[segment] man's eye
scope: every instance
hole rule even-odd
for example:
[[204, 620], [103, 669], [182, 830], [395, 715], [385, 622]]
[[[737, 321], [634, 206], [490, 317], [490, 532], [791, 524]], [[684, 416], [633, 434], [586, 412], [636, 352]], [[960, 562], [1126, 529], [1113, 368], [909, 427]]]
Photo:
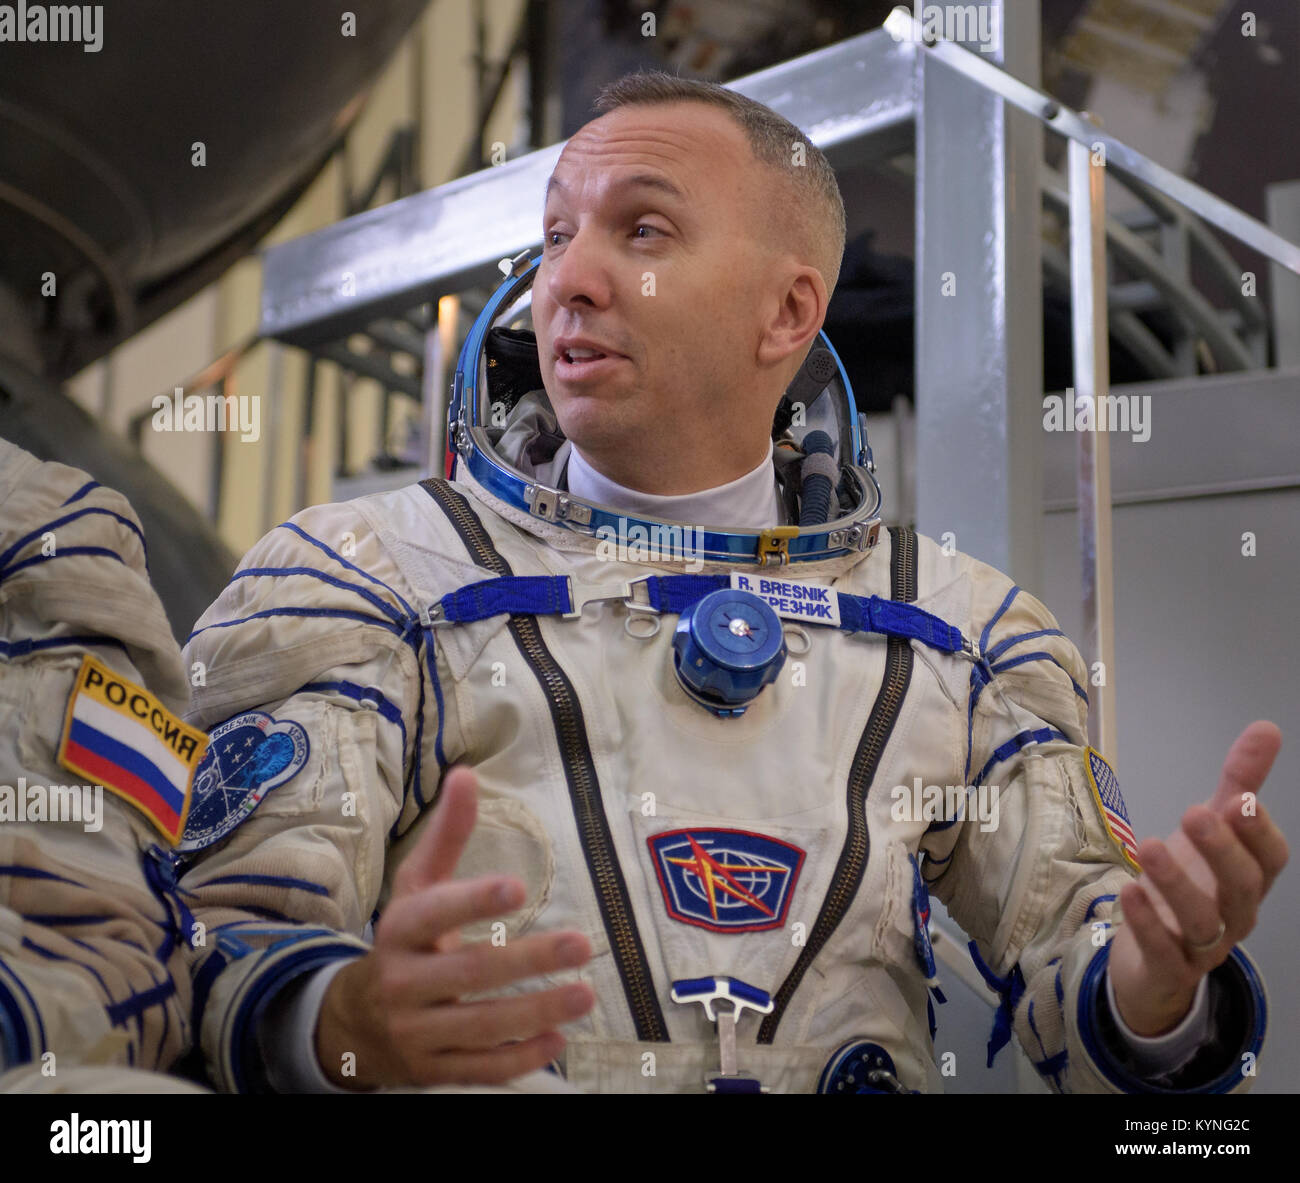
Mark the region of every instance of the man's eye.
[[647, 230], [651, 231], [655, 234], [661, 234], [665, 233], [657, 227], [644, 223], [640, 223], [635, 228], [636, 231]]
[[552, 240], [564, 236], [563, 232], [557, 231], [550, 231], [545, 235], [547, 244], [552, 246], [559, 245]]

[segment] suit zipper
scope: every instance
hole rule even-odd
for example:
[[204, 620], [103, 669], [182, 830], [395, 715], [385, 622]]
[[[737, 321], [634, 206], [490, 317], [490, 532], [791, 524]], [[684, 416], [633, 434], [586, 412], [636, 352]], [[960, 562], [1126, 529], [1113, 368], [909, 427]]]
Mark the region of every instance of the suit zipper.
[[[829, 888], [809, 938], [788, 975], [773, 997], [774, 1007], [760, 1025], [757, 1042], [771, 1044], [783, 1014], [811, 964], [829, 940], [853, 902], [865, 871], [869, 852], [869, 836], [866, 817], [866, 799], [884, 749], [898, 717], [910, 680], [914, 657], [908, 640], [891, 636], [888, 641], [883, 682], [861, 738], [850, 773], [847, 790], [848, 826], [847, 834]], [[916, 542], [914, 531], [904, 528], [891, 528], [891, 597], [897, 601], [912, 602], [917, 597]]]
[[[542, 640], [536, 616], [511, 616], [508, 625], [520, 650], [547, 697], [566, 774], [574, 816], [610, 944], [640, 1042], [668, 1041], [667, 1029], [632, 911], [626, 885], [616, 856], [580, 706], [574, 688]], [[505, 558], [496, 550], [480, 520], [464, 500], [444, 479], [432, 478], [420, 483], [448, 516], [476, 564], [502, 576], [514, 574]]]

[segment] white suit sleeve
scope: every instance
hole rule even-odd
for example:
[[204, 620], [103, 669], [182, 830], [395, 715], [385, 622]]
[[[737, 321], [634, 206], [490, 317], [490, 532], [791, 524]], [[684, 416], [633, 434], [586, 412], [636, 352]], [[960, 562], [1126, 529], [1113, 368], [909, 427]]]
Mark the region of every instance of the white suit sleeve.
[[[348, 505], [309, 509], [264, 537], [245, 557], [229, 587], [200, 620], [186, 647], [186, 662], [201, 662], [207, 683], [194, 691], [194, 716], [213, 733], [213, 783], [236, 786], [236, 792], [201, 796], [192, 830], [206, 844], [193, 858], [183, 879], [196, 918], [207, 926], [208, 942], [195, 971], [196, 1015], [210, 1077], [224, 1091], [268, 1091], [287, 1078], [269, 1078], [261, 1049], [286, 1046], [291, 1037], [271, 1032], [285, 1019], [276, 997], [299, 979], [368, 951], [364, 933], [380, 903], [388, 841], [428, 803], [440, 779], [443, 738], [432, 640], [421, 627], [415, 599], [358, 510]], [[276, 735], [286, 765], [271, 764], [275, 786], [251, 809], [238, 762], [245, 743]], [[276, 1068], [294, 1069], [276, 1056]], [[346, 538], [347, 556], [335, 548]]]
[[971, 614], [982, 659], [971, 666], [967, 783], [996, 787], [1001, 822], [990, 831], [978, 824], [933, 825], [923, 840], [926, 883], [973, 938], [977, 966], [1003, 1000], [990, 1044], [990, 1061], [1014, 1028], [1022, 1047], [1048, 1084], [1058, 1091], [1155, 1092], [1226, 1092], [1248, 1088], [1264, 1032], [1266, 1001], [1257, 969], [1240, 947], [1206, 981], [1205, 1019], [1195, 1009], [1175, 1038], [1147, 1041], [1123, 1032], [1105, 997], [1110, 942], [1123, 921], [1118, 893], [1138, 873], [1115, 825], [1124, 808], [1113, 771], [1087, 748], [1087, 671], [1082, 659], [1043, 604], [989, 568], [977, 563]]

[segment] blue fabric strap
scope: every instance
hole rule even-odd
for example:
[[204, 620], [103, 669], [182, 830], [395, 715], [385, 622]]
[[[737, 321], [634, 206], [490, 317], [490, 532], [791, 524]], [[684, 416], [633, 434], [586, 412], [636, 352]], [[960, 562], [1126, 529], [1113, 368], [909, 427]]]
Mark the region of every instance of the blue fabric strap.
[[848, 631], [862, 631], [918, 640], [929, 647], [948, 653], [961, 652], [964, 646], [960, 630], [912, 604], [885, 599], [877, 596], [863, 597], [840, 593], [838, 597], [841, 611], [842, 628]]
[[475, 582], [443, 596], [441, 602], [446, 620], [458, 622], [471, 622], [502, 614], [555, 614], [570, 611], [568, 584], [566, 577], [546, 576], [502, 576]]
[[[450, 623], [470, 623], [501, 614], [556, 615], [572, 611], [568, 578], [564, 576], [502, 576], [479, 581], [443, 596], [439, 602], [443, 621]], [[841, 616], [840, 630], [851, 633], [866, 632], [915, 640], [944, 653], [959, 653], [968, 650], [960, 629], [913, 605], [876, 596], [867, 597], [835, 592]], [[649, 606], [660, 613], [681, 614], [709, 593], [731, 586], [728, 575], [687, 575], [653, 576], [644, 579]]]
[[653, 576], [646, 580], [650, 605], [658, 611], [680, 615], [700, 599], [713, 592], [730, 586], [730, 578], [724, 575], [707, 576], [697, 575]]
[[1018, 963], [1014, 966], [1005, 978], [999, 978], [984, 961], [979, 952], [976, 941], [972, 940], [967, 944], [973, 961], [987, 985], [1001, 996], [1001, 1003], [995, 1016], [987, 1051], [987, 1067], [992, 1069], [997, 1053], [1010, 1041], [1015, 1010], [1024, 994], [1026, 985]]

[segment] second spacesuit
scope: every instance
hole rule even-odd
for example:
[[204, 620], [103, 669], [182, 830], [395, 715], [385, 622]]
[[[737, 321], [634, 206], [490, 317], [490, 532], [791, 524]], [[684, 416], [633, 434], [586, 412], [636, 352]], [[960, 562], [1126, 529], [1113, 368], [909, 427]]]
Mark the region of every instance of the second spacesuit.
[[[0, 1068], [29, 1065], [34, 1079], [21, 1087], [135, 1088], [124, 1075], [74, 1076], [75, 1066], [166, 1069], [189, 1047], [190, 977], [184, 951], [194, 933], [169, 852], [184, 825], [190, 778], [203, 753], [205, 738], [179, 718], [189, 687], [162, 605], [149, 582], [143, 532], [127, 500], [74, 467], [41, 461], [0, 439]], [[150, 1089], [172, 1084], [150, 1076]]]

